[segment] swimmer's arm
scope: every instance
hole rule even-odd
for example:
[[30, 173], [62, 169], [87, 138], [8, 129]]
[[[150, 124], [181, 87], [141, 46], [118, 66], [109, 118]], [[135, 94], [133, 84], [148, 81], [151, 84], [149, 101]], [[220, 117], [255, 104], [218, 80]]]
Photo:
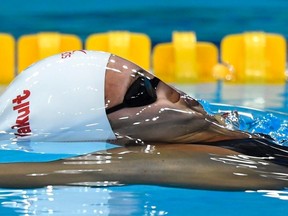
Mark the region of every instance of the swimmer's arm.
[[[265, 178], [259, 174], [256, 170], [245, 167], [239, 167], [234, 164], [224, 163], [219, 159], [221, 158], [237, 154], [238, 153], [225, 149], [211, 146], [189, 145], [178, 145], [169, 145], [123, 148], [119, 148], [111, 150], [107, 153], [101, 152], [90, 155], [51, 162], [43, 163], [22, 163], [0, 164], [0, 187], [19, 188], [28, 188], [41, 187], [49, 185], [86, 185], [89, 181], [98, 184], [105, 181], [122, 184], [140, 184], [157, 185], [179, 187], [224, 190], [269, 189], [280, 189], [287, 185], [286, 181], [282, 181], [278, 179]], [[271, 165], [274, 171], [283, 171], [281, 166]], [[246, 175], [240, 177], [234, 173], [242, 173]]]

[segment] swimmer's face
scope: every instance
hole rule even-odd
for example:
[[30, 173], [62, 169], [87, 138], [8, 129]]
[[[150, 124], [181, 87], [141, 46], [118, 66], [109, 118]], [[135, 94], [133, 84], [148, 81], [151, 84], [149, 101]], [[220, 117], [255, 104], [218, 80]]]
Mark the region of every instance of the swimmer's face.
[[[154, 76], [133, 63], [116, 56], [111, 56], [107, 66], [105, 86], [105, 95], [106, 111], [113, 111], [107, 115], [112, 127], [112, 128], [118, 139], [130, 139], [137, 142], [147, 141], [156, 142], [175, 142], [179, 139], [183, 140], [183, 136], [196, 132], [207, 125], [205, 118], [209, 118], [201, 105], [195, 100], [183, 93], [173, 88], [160, 80], [158, 83], [153, 83]], [[139, 93], [134, 85], [140, 85], [138, 78], [146, 79], [149, 83], [150, 81], [156, 96], [154, 101], [152, 97], [152, 102], [148, 100], [151, 95], [146, 97], [135, 106], [127, 105], [115, 111], [112, 109], [122, 104], [125, 99], [125, 95], [127, 95], [127, 91], [131, 93], [128, 89], [133, 87], [135, 94]]]

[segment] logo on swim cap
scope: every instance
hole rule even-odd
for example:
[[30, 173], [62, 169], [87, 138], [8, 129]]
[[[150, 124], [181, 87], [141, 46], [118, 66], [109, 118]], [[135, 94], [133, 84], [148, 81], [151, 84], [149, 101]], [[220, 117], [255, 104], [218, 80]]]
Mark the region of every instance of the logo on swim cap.
[[68, 51], [61, 53], [61, 57], [62, 59], [69, 58], [76, 52], [81, 52], [85, 54], [86, 54], [88, 53], [84, 50], [76, 50], [72, 51]]
[[17, 129], [17, 132], [14, 133], [16, 138], [21, 137], [27, 136], [31, 135], [31, 130], [29, 121], [30, 107], [30, 103], [28, 99], [30, 95], [30, 91], [28, 90], [23, 90], [23, 94], [18, 96], [12, 100], [13, 105], [14, 103], [13, 110], [18, 112], [18, 115], [15, 123], [16, 124], [11, 127], [13, 129]]
[[112, 130], [105, 111], [105, 106], [104, 89], [106, 68], [110, 55], [109, 53], [82, 50], [67, 52], [44, 59], [28, 68], [18, 76], [0, 98], [0, 139], [10, 139], [12, 138], [48, 141], [95, 141], [115, 139], [115, 136]]

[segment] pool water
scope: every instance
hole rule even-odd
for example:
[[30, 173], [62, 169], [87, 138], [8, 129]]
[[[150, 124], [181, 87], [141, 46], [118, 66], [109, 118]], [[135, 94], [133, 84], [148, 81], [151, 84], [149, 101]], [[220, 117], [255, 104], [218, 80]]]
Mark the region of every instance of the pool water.
[[49, 187], [41, 189], [32, 190], [11, 190], [3, 189], [0, 191], [1, 201], [1, 215], [79, 215], [113, 215], [117, 216], [124, 215], [145, 215], [149, 216], [154, 215], [214, 215], [283, 215], [287, 211], [288, 191], [269, 191], [247, 192], [229, 192], [179, 189], [154, 186], [144, 186], [133, 186], [102, 188], [70, 187]]
[[[268, 190], [237, 192], [232, 192], [184, 189], [155, 186], [139, 185], [128, 186], [106, 187], [99, 188], [95, 187], [59, 187], [49, 186], [37, 189], [0, 189], [0, 215], [21, 215], [25, 216], [36, 215], [57, 215], [61, 216], [76, 215], [144, 215], [150, 216], [157, 215], [270, 215], [284, 215], [288, 210], [288, 190], [276, 191]], [[216, 84], [179, 85], [176, 86], [196, 98], [201, 98], [206, 101], [201, 101], [206, 107], [209, 112], [225, 112], [229, 110], [239, 110], [239, 128], [255, 132], [263, 132], [268, 133], [283, 145], [287, 145], [286, 141], [288, 136], [287, 130], [288, 120], [288, 96], [286, 85], [265, 86], [259, 85], [250, 86], [222, 84]], [[85, 142], [85, 149], [82, 144], [67, 148], [63, 142], [60, 148], [51, 147], [52, 143], [30, 143], [22, 144], [2, 142], [0, 146], [0, 162], [29, 161], [47, 161], [76, 155], [94, 150], [90, 144]], [[106, 143], [100, 143], [99, 148], [108, 148], [113, 147]]]

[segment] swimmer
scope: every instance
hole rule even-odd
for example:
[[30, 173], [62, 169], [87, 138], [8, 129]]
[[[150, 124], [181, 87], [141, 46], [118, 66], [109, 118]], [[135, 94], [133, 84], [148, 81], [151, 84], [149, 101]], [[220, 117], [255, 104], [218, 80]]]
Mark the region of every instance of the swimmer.
[[241, 131], [227, 129], [219, 116], [209, 115], [198, 101], [190, 97], [186, 94], [168, 85], [133, 63], [117, 56], [102, 52], [79, 50], [81, 51], [66, 52], [43, 60], [33, 65], [21, 73], [8, 88], [0, 98], [0, 140], [62, 141], [109, 141], [124, 144], [133, 144], [145, 142], [162, 143], [186, 143], [209, 142], [223, 140], [248, 138], [254, 136]]
[[118, 184], [153, 184], [180, 187], [229, 190], [260, 189], [279, 189], [287, 187], [287, 167], [288, 153], [286, 148], [273, 143], [268, 139], [242, 131], [227, 128], [225, 124], [225, 116], [208, 114], [199, 102], [180, 91], [168, 85], [133, 63], [114, 55], [107, 53], [81, 50], [81, 51], [66, 52], [40, 61], [20, 74], [0, 99], [1, 135], [0, 139], [42, 141], [106, 141], [123, 146], [114, 149], [68, 159], [42, 163], [24, 163], [0, 164], [0, 187], [41, 187], [47, 185], [96, 185], [106, 181]]

